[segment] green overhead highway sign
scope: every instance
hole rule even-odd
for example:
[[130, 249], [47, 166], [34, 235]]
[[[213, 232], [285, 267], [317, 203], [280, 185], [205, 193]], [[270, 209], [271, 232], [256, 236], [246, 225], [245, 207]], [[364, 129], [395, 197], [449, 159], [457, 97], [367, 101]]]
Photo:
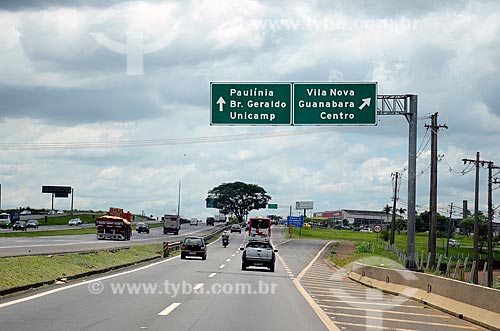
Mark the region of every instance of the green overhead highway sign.
[[291, 94], [292, 87], [291, 83], [232, 83], [212, 82], [210, 91], [211, 95], [211, 125], [291, 125], [291, 115], [292, 109]]
[[268, 204], [267, 207], [269, 209], [276, 209], [278, 208], [278, 204]]
[[377, 83], [374, 82], [370, 83], [293, 83], [293, 125], [377, 125]]

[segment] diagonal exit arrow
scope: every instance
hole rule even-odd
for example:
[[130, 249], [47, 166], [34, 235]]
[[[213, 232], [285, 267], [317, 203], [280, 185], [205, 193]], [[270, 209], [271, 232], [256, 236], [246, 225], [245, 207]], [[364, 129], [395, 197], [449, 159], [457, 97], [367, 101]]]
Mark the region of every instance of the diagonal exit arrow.
[[362, 99], [363, 102], [362, 103], [359, 107], [359, 110], [363, 110], [364, 107], [365, 109], [365, 106], [370, 106], [371, 100], [371, 98], [366, 98]]
[[226, 103], [222, 96], [217, 100], [216, 104], [220, 105], [219, 106], [219, 111], [222, 112], [223, 110], [223, 105], [226, 104]]

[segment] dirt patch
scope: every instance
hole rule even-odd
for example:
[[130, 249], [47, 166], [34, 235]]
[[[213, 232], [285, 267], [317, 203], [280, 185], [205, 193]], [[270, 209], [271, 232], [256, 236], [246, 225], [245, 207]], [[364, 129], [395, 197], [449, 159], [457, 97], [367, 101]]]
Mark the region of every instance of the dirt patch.
[[348, 241], [339, 241], [338, 244], [333, 250], [335, 253], [334, 257], [342, 258], [352, 256], [356, 251], [356, 247], [354, 242]]

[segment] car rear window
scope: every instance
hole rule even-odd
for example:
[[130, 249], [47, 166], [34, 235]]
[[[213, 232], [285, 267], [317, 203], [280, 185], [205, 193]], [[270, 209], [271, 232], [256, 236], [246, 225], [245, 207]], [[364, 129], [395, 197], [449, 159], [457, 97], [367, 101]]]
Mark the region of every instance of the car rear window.
[[255, 248], [272, 249], [272, 247], [271, 245], [267, 243], [255, 242], [251, 242], [246, 246], [248, 247]]
[[187, 245], [202, 245], [202, 241], [201, 239], [193, 238], [188, 238], [187, 240], [186, 238], [184, 243]]

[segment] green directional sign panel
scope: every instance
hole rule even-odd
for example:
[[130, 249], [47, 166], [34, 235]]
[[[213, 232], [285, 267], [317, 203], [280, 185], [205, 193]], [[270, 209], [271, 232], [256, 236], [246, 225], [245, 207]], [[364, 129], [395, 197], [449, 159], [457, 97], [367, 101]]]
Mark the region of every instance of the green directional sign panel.
[[377, 83], [293, 83], [293, 125], [377, 125]]
[[267, 207], [269, 209], [276, 209], [278, 208], [278, 204], [268, 204]]
[[212, 82], [210, 91], [211, 93], [210, 101], [211, 115], [211, 125], [291, 125], [292, 101], [292, 83], [232, 83]]

